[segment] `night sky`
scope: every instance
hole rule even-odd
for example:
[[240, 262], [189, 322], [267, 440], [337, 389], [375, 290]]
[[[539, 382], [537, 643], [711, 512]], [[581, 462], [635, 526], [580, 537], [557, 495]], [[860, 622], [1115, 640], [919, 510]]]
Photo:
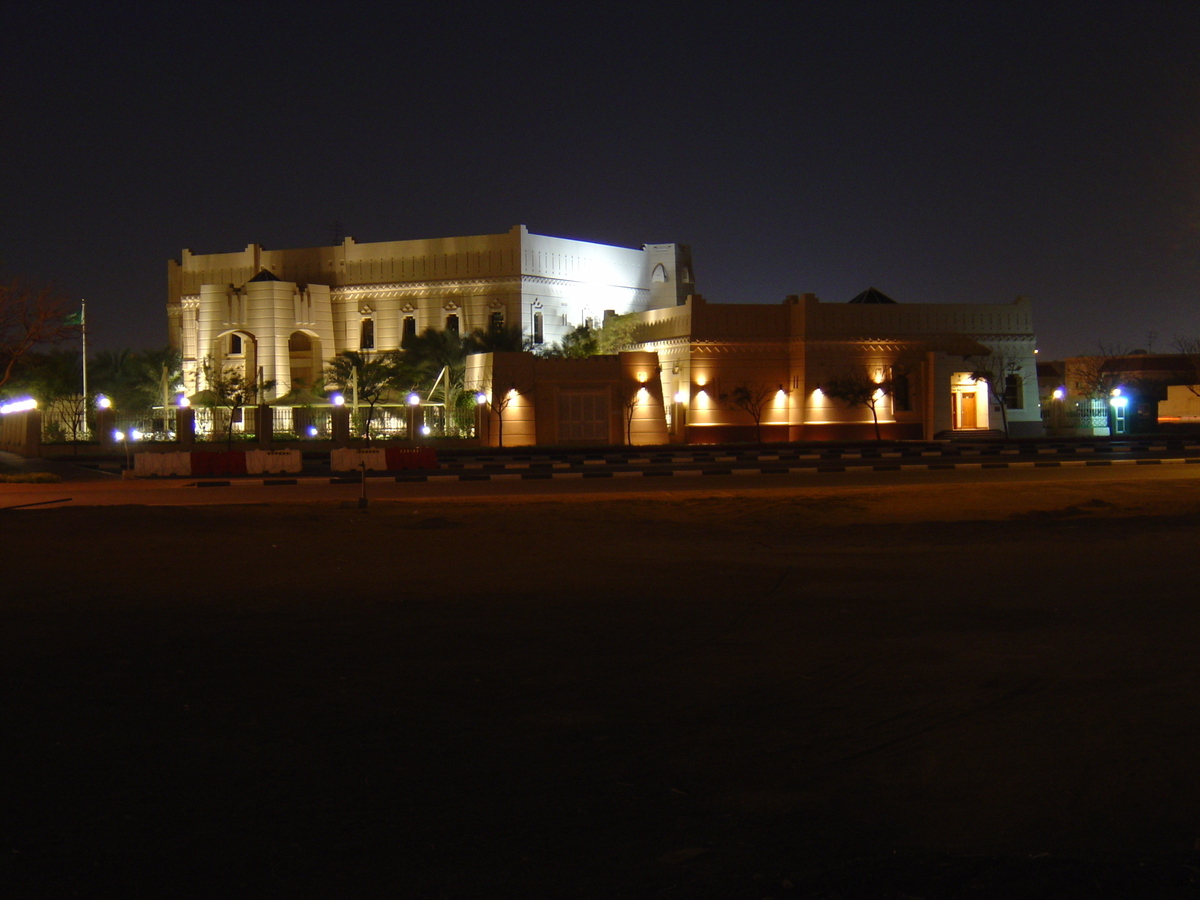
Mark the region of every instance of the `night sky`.
[[1099, 342], [1166, 351], [1178, 335], [1200, 335], [1200, 2], [1178, 3], [738, 3], [701, 13], [693, 4], [394, 4], [186, 5], [33, 5], [4, 14], [0, 259], [5, 275], [53, 281], [67, 294], [88, 299], [89, 333], [100, 348], [165, 346], [166, 261], [186, 247], [197, 253], [329, 244], [334, 223], [360, 242], [501, 232], [521, 222], [534, 232], [623, 245], [676, 241], [692, 246], [698, 290], [713, 302], [777, 302], [805, 291], [841, 303], [871, 284], [902, 302], [1008, 302], [1020, 294], [1032, 297], [1042, 359], [1094, 351]]

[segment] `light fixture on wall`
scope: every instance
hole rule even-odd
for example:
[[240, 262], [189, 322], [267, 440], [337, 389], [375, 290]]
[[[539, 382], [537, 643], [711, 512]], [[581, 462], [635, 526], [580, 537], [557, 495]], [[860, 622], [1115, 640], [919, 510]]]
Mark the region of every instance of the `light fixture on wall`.
[[32, 398], [27, 398], [22, 400], [12, 401], [6, 404], [0, 405], [0, 414], [7, 414], [31, 410], [37, 408], [37, 401]]

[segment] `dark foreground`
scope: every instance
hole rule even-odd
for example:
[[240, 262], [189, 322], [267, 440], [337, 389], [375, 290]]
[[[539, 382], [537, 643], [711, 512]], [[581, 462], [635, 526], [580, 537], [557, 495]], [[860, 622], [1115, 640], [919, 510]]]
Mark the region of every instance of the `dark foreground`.
[[1061, 508], [979, 523], [966, 508], [934, 508], [906, 524], [879, 511], [879, 491], [674, 500], [576, 500], [519, 505], [375, 504], [366, 512], [319, 507], [65, 509], [0, 514], [6, 560], [0, 614], [5, 753], [0, 886], [8, 896], [265, 896], [850, 898], [1197, 897], [1200, 878], [1199, 608], [1195, 574], [1200, 515], [1164, 514], [1083, 486]]

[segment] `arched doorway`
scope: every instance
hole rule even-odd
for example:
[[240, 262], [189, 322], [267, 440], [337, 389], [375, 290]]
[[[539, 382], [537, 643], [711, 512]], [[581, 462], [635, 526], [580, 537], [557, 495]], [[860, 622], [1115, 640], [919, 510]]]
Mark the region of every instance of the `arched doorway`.
[[296, 330], [288, 338], [289, 368], [292, 389], [311, 389], [320, 371], [320, 357], [317, 338], [306, 332]]

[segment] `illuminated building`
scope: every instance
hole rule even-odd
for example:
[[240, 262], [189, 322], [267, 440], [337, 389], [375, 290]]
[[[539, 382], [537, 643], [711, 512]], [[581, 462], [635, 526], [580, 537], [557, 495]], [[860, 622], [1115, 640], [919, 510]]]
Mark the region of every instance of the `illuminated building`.
[[848, 303], [825, 303], [810, 294], [789, 297], [781, 304], [715, 304], [695, 295], [679, 306], [642, 312], [631, 349], [658, 352], [672, 440], [700, 443], [755, 439], [754, 418], [729, 400], [740, 386], [761, 397], [761, 431], [764, 440], [864, 439], [875, 435], [871, 412], [866, 406], [851, 407], [828, 396], [821, 388], [836, 379], [863, 377], [896, 385], [876, 403], [883, 438], [927, 440], [946, 432], [974, 433], [1001, 430], [1004, 415], [985, 383], [971, 377], [984, 363], [1008, 362], [1004, 400], [1009, 432], [1013, 438], [1043, 434], [1038, 395], [1031, 303], [1024, 297], [1007, 304], [901, 304], [870, 288]]
[[694, 290], [689, 250], [679, 244], [652, 244], [633, 249], [528, 233], [523, 225], [502, 234], [359, 244], [349, 237], [336, 246], [271, 251], [252, 243], [240, 252], [200, 255], [184, 250], [179, 260], [168, 262], [169, 346], [182, 351], [186, 391], [198, 391], [205, 359], [221, 369], [234, 368], [275, 386], [266, 399], [309, 384], [335, 354], [348, 350], [397, 350], [404, 338], [429, 328], [453, 329], [464, 335], [478, 329], [517, 325], [533, 344], [558, 342], [569, 330], [586, 323], [600, 324], [606, 311], [622, 313], [677, 306]]

